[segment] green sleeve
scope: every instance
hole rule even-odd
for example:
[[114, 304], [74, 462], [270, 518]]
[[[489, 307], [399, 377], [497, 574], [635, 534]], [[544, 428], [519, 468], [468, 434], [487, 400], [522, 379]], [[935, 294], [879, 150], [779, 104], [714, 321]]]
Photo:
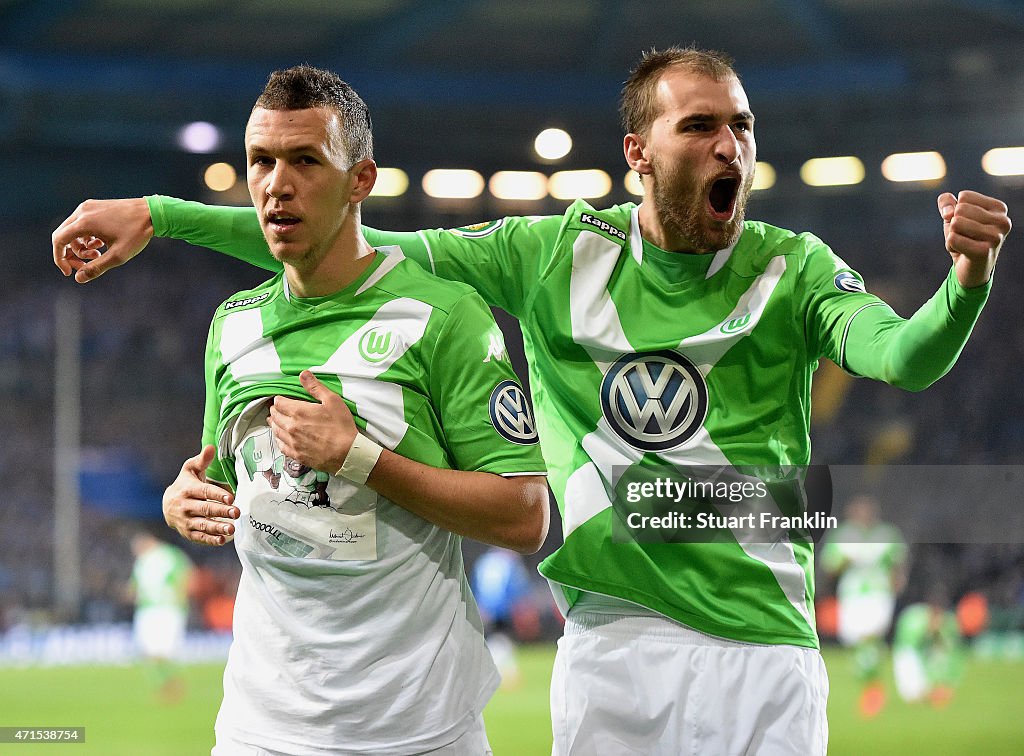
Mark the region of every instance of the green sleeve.
[[450, 310], [438, 334], [429, 364], [429, 390], [431, 401], [441, 421], [444, 440], [454, 469], [504, 474], [525, 473], [544, 474], [545, 467], [539, 448], [534, 415], [511, 366], [500, 331], [487, 307], [478, 294], [471, 293], [462, 297]]
[[277, 273], [283, 269], [282, 265], [270, 255], [256, 212], [253, 207], [237, 207], [215, 206], [158, 195], [145, 197], [150, 210], [155, 236], [179, 239], [223, 253], [258, 267]]
[[[364, 236], [373, 247], [398, 246], [404, 255], [439, 277], [464, 282], [476, 288], [487, 302], [520, 317], [541, 274], [563, 220], [562, 216], [530, 217], [505, 218], [461, 228], [424, 230], [416, 232], [389, 232], [363, 226]], [[158, 195], [146, 196], [156, 236], [176, 238], [226, 254], [258, 267], [275, 272], [282, 270], [282, 265], [270, 255], [254, 208], [215, 206]]]
[[547, 263], [551, 258], [553, 246], [563, 221], [563, 216], [529, 217], [513, 216], [461, 228], [424, 230], [416, 232], [385, 232], [364, 227], [364, 235], [374, 247], [398, 245], [404, 254], [432, 273], [442, 278], [463, 282], [475, 288], [489, 305], [498, 306], [517, 317], [522, 317]]
[[964, 289], [956, 279], [952, 267], [943, 285], [908, 321], [901, 318], [887, 308], [868, 308], [857, 313], [850, 323], [846, 346], [846, 367], [855, 374], [880, 379], [895, 386], [915, 391], [926, 388], [949, 371], [959, 356], [987, 300], [991, 283], [972, 289]]
[[202, 440], [202, 446], [213, 444], [217, 450], [213, 461], [206, 472], [207, 480], [228, 485], [234, 490], [237, 483], [235, 478], [233, 460], [222, 458], [217, 429], [219, 423], [221, 399], [218, 390], [219, 373], [222, 368], [219, 357], [219, 335], [218, 322], [215, 318], [210, 328], [205, 355], [205, 379], [206, 391]]

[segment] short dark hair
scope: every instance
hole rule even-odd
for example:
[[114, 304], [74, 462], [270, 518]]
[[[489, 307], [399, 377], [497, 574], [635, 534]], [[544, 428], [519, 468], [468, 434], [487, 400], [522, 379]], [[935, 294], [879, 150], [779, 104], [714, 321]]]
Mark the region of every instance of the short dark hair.
[[272, 110], [296, 110], [312, 108], [330, 108], [339, 115], [344, 148], [347, 156], [353, 163], [373, 156], [372, 124], [367, 106], [355, 91], [335, 73], [304, 64], [272, 72], [254, 107]]
[[692, 73], [703, 75], [718, 81], [739, 77], [733, 66], [734, 62], [731, 57], [722, 52], [698, 49], [694, 47], [681, 48], [674, 46], [661, 51], [653, 49], [644, 53], [625, 83], [620, 96], [620, 117], [625, 133], [646, 133], [659, 113], [655, 91], [662, 75], [667, 69], [678, 66]]

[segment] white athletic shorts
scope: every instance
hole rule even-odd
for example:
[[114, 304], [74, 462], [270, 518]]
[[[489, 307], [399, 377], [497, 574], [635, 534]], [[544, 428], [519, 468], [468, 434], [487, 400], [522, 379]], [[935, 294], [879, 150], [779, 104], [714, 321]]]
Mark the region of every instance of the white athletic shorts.
[[901, 699], [907, 702], [917, 702], [923, 700], [931, 688], [923, 657], [916, 651], [908, 649], [898, 649], [893, 652], [893, 670], [896, 687]]
[[133, 631], [135, 642], [144, 657], [172, 659], [183, 644], [187, 622], [187, 612], [173, 607], [144, 607], [136, 610], [134, 616]]
[[868, 595], [844, 599], [838, 603], [838, 638], [843, 645], [852, 646], [863, 640], [884, 637], [891, 626], [895, 604], [894, 597], [885, 595]]
[[729, 756], [735, 754], [810, 756], [826, 754], [828, 679], [818, 650], [793, 646], [766, 646], [740, 643], [704, 635], [660, 616], [621, 616], [571, 611], [556, 655], [551, 688], [554, 756]]
[[[437, 749], [424, 752], [409, 752], [407, 756], [493, 756], [486, 733], [483, 717], [479, 715], [473, 725], [461, 736], [456, 741]], [[291, 755], [246, 744], [226, 737], [218, 731], [216, 744], [211, 752], [211, 756], [291, 756]], [[324, 753], [332, 752], [325, 748]], [[369, 756], [371, 752], [365, 752]]]

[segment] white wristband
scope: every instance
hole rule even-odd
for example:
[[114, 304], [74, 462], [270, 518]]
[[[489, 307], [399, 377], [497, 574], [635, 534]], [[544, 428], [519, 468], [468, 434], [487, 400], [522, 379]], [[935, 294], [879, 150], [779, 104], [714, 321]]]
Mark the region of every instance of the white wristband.
[[360, 485], [365, 485], [369, 475], [379, 458], [383, 450], [381, 446], [362, 434], [358, 432], [347, 454], [341, 467], [335, 474]]

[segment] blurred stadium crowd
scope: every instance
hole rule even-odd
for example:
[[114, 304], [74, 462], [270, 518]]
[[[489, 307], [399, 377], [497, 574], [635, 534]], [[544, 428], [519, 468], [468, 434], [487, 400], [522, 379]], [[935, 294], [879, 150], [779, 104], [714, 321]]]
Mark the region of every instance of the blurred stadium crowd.
[[[4, 440], [0, 447], [0, 632], [16, 626], [40, 626], [59, 621], [102, 623], [130, 620], [132, 608], [123, 591], [132, 565], [125, 525], [142, 520], [161, 525], [160, 495], [186, 457], [198, 452], [203, 400], [202, 356], [211, 312], [228, 294], [264, 279], [266, 274], [215, 254], [193, 250], [178, 242], [158, 239], [136, 262], [80, 289], [49, 266], [48, 229], [39, 228], [8, 240], [21, 252], [18, 264], [7, 267], [5, 295], [0, 301], [0, 384]], [[910, 394], [873, 382], [852, 380], [830, 365], [822, 366], [815, 385], [814, 461], [822, 464], [979, 465], [1021, 465], [1024, 461], [1024, 393], [1020, 392], [1020, 365], [1024, 363], [1024, 329], [1020, 328], [1019, 292], [1024, 264], [1008, 242], [991, 299], [961, 359], [948, 376], [922, 394]], [[85, 464], [107, 469], [126, 486], [85, 485], [81, 531], [82, 601], [76, 616], [59, 617], [53, 608], [54, 576], [52, 568], [54, 333], [67, 313], [55, 314], [53, 305], [59, 293], [68, 291], [80, 301], [82, 330], [82, 440]], [[911, 544], [909, 581], [900, 603], [920, 600], [931, 585], [942, 581], [953, 599], [975, 590], [988, 598], [992, 628], [1024, 631], [1024, 533], [1000, 543]], [[911, 243], [901, 238], [898, 258], [876, 253], [876, 235], [825, 237], [900, 314], [907, 315], [934, 290], [946, 267], [934, 236]], [[238, 578], [233, 550], [187, 547], [189, 555], [202, 569], [194, 626], [223, 628], [225, 605]], [[532, 568], [561, 538], [556, 518], [545, 548], [527, 561]], [[971, 501], [946, 503], [966, 519], [971, 517]], [[509, 350], [521, 373], [526, 371], [513, 336]], [[479, 544], [465, 544], [469, 563], [483, 551]], [[537, 602], [550, 615], [538, 577]], [[557, 622], [544, 623], [545, 634], [556, 634]], [[503, 327], [514, 328], [509, 318], [499, 318]], [[831, 586], [820, 580], [825, 595]]]

